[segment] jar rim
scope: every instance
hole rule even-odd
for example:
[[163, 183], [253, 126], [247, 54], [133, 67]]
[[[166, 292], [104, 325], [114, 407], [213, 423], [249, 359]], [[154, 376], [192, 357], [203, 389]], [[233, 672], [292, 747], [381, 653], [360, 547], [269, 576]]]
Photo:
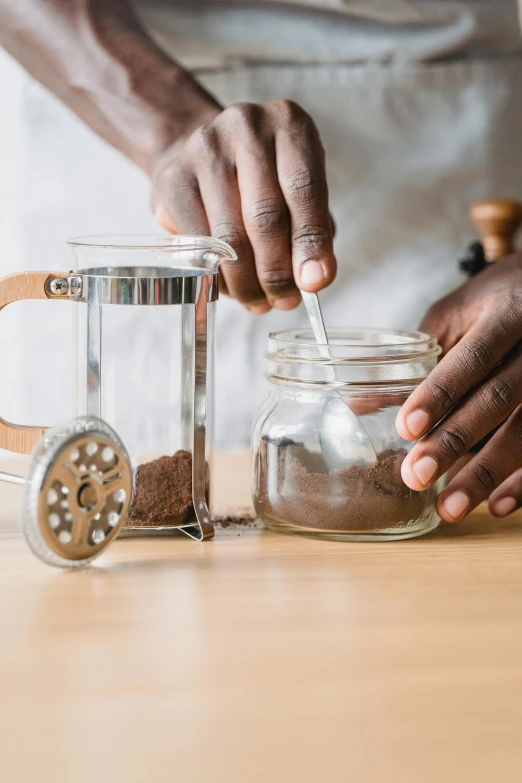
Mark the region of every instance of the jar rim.
[[282, 354], [287, 358], [343, 362], [392, 361], [414, 355], [425, 354], [437, 356], [442, 352], [437, 340], [433, 335], [416, 330], [407, 331], [368, 327], [334, 327], [328, 329], [329, 344], [331, 359], [325, 359], [316, 343], [311, 328], [289, 329], [269, 333], [269, 355]]
[[329, 346], [325, 356], [324, 346], [315, 343], [311, 328], [283, 330], [269, 334], [268, 378], [313, 385], [346, 386], [417, 383], [425, 378], [436, 365], [441, 349], [436, 338], [423, 332], [360, 327], [328, 328]]

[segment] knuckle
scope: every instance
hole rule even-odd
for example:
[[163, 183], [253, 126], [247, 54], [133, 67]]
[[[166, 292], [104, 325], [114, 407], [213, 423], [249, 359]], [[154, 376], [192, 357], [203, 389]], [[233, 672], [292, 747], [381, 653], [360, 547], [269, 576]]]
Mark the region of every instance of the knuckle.
[[297, 120], [303, 120], [310, 119], [308, 114], [301, 108], [301, 106], [291, 99], [281, 99], [272, 103], [272, 105], [276, 110], [282, 119], [287, 122], [293, 122]]
[[427, 386], [428, 391], [439, 404], [443, 410], [448, 411], [453, 407], [456, 401], [456, 394], [452, 388], [446, 385], [433, 380], [428, 375]]
[[520, 323], [520, 319], [519, 315], [521, 310], [522, 304], [522, 291], [519, 286], [513, 286], [509, 289], [508, 298], [507, 296], [510, 313], [513, 313], [519, 323]]
[[224, 221], [215, 224], [212, 228], [212, 235], [217, 239], [225, 241], [233, 247], [238, 254], [238, 261], [234, 262], [234, 266], [240, 265], [245, 259], [245, 252], [248, 246], [247, 239], [245, 235], [236, 225], [230, 222]]
[[296, 289], [296, 285], [290, 268], [268, 268], [259, 271], [259, 278], [263, 289], [273, 296], [279, 293], [286, 293], [290, 290]]
[[495, 297], [492, 302], [492, 309], [498, 313], [500, 325], [507, 330], [512, 330], [514, 323], [519, 322], [519, 315], [522, 303], [522, 294], [517, 287], [511, 287], [507, 290], [503, 291], [501, 296]]
[[248, 102], [239, 102], [231, 106], [225, 110], [225, 114], [231, 121], [234, 127], [237, 131], [251, 133], [253, 129], [260, 125], [260, 116], [262, 111], [261, 107], [256, 104]]
[[504, 292], [501, 297], [497, 296], [492, 302], [490, 308], [490, 317], [494, 326], [495, 334], [497, 340], [505, 340], [512, 342], [514, 335], [519, 339], [522, 337], [522, 320], [520, 316], [522, 305], [522, 292], [513, 288]]
[[514, 387], [507, 380], [498, 378], [486, 385], [483, 391], [483, 394], [487, 408], [498, 414], [504, 415], [513, 408], [517, 401], [517, 395]]
[[326, 245], [331, 242], [331, 230], [324, 226], [311, 224], [292, 231], [292, 243], [297, 246], [303, 246], [314, 249], [318, 248], [322, 249]]
[[285, 99], [286, 100], [276, 101], [271, 105], [275, 107], [280, 126], [284, 127], [286, 133], [298, 143], [303, 140], [314, 141], [320, 142], [319, 132], [313, 119], [300, 105], [291, 100]]
[[452, 459], [459, 458], [468, 450], [471, 445], [469, 435], [462, 430], [452, 427], [443, 426], [439, 428], [438, 435], [439, 442], [446, 456]]
[[486, 340], [478, 338], [463, 343], [462, 347], [461, 358], [466, 370], [473, 373], [479, 370], [484, 372], [488, 372], [492, 366], [493, 360], [492, 345]]
[[489, 493], [499, 484], [499, 477], [497, 468], [490, 464], [486, 464], [483, 462], [478, 462], [475, 464], [472, 463], [472, 476], [473, 480]]
[[308, 170], [302, 170], [294, 173], [286, 185], [286, 189], [290, 196], [307, 204], [312, 204], [322, 202], [325, 197], [325, 190], [324, 183], [314, 178]]
[[274, 199], [266, 198], [258, 201], [248, 209], [246, 216], [246, 220], [250, 227], [255, 230], [257, 234], [266, 235], [278, 234], [288, 230], [289, 223], [288, 219], [288, 215], [284, 206]]
[[212, 124], [198, 128], [194, 131], [189, 141], [189, 151], [197, 158], [208, 158], [212, 159], [216, 158], [219, 152], [219, 130]]
[[225, 110], [229, 117], [229, 142], [232, 138], [232, 146], [241, 146], [254, 158], [266, 155], [267, 146], [270, 142], [271, 132], [265, 121], [265, 109], [258, 104], [248, 103], [238, 103]]

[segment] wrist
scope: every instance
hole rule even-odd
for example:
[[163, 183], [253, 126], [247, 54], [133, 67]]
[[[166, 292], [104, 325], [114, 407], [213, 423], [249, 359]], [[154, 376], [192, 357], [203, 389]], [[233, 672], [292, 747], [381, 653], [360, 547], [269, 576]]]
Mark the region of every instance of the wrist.
[[168, 148], [177, 142], [189, 137], [195, 129], [212, 121], [222, 110], [222, 106], [200, 85], [186, 72], [174, 63], [165, 72], [153, 79], [152, 89], [148, 88], [147, 93], [142, 100], [142, 119], [143, 133], [138, 134], [139, 141], [130, 157], [151, 177], [159, 159]]
[[97, 79], [91, 88], [82, 86], [78, 89], [73, 85], [75, 96], [69, 103], [73, 104], [76, 97], [79, 103], [88, 104], [84, 113], [78, 106], [78, 114], [83, 114], [91, 126], [110, 143], [151, 176], [157, 161], [164, 151], [177, 140], [187, 136], [197, 127], [211, 121], [222, 110], [216, 100], [208, 93], [183, 69], [161, 53], [147, 49], [129, 65], [124, 62], [111, 63], [111, 81], [106, 87], [103, 79]]
[[115, 5], [98, 2], [85, 2], [77, 22], [82, 28], [82, 47], [78, 56], [68, 58], [65, 66], [66, 102], [98, 133], [151, 176], [157, 159], [165, 149], [178, 139], [189, 134], [199, 125], [209, 123], [221, 110], [219, 104], [193, 77], [159, 48], [138, 23], [125, 3], [123, 13], [115, 14]]

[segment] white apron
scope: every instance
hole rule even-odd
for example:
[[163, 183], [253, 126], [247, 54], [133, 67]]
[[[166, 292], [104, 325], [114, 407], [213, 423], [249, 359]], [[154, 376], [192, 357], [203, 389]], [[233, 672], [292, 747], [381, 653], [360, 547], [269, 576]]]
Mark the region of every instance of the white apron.
[[[414, 328], [429, 305], [461, 281], [455, 261], [474, 232], [467, 215], [470, 202], [489, 196], [522, 197], [522, 42], [518, 28], [516, 2], [346, 2], [330, 0], [338, 15], [303, 16], [300, 11], [206, 9], [166, 7], [155, 9], [148, 4], [144, 18], [163, 45], [173, 51], [223, 103], [291, 98], [302, 105], [317, 122], [326, 150], [332, 209], [337, 225], [336, 247], [339, 264], [338, 280], [322, 296], [328, 324]], [[81, 125], [69, 112], [4, 57], [0, 62], [0, 90], [9, 110], [0, 127], [1, 274], [27, 268], [70, 268], [64, 239], [75, 234], [156, 230], [148, 208], [148, 183], [143, 175]], [[0, 416], [25, 423], [57, 422], [71, 413], [73, 394], [69, 359], [72, 343], [66, 304], [26, 303], [9, 308], [0, 315], [0, 366], [8, 368], [0, 387]], [[254, 317], [233, 301], [223, 298], [219, 304], [217, 366], [217, 443], [222, 449], [247, 446], [252, 422], [264, 392], [263, 376], [268, 332], [305, 323], [303, 310]]]

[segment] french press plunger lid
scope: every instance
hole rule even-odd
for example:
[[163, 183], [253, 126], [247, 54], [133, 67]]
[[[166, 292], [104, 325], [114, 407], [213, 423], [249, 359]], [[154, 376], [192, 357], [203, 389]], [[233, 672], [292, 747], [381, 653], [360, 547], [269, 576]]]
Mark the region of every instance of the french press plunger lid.
[[21, 530], [32, 552], [45, 563], [60, 567], [76, 567], [86, 565], [100, 555], [117, 535], [126, 520], [132, 495], [133, 483], [131, 463], [124, 445], [114, 430], [98, 418], [88, 416], [75, 419], [64, 426], [49, 429], [42, 436], [33, 452], [29, 472], [26, 478], [0, 472], [0, 480], [24, 485], [21, 519]]

